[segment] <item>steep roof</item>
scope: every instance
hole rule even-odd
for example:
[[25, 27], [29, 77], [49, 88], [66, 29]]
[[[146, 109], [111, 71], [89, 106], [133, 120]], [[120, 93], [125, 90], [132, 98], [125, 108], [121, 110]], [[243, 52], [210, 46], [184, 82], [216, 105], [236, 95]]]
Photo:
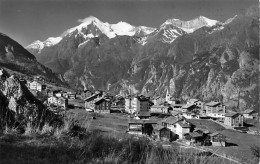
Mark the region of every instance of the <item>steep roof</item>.
[[218, 105], [222, 103], [218, 102], [210, 101], [212, 102], [207, 103], [206, 106], [210, 106], [213, 107]]
[[169, 116], [171, 117], [168, 117], [161, 122], [164, 122], [170, 124], [174, 124], [179, 121], [179, 118], [173, 116]]
[[194, 106], [194, 104], [184, 104], [186, 105], [182, 106], [182, 108], [186, 109], [190, 108]]
[[246, 110], [242, 113], [247, 114], [254, 113], [255, 111], [251, 109], [248, 109]]
[[189, 99], [188, 101], [192, 103], [194, 103], [200, 100], [196, 99]]
[[239, 114], [240, 113], [233, 112], [235, 113], [227, 113], [223, 116], [228, 117], [233, 117]]
[[104, 98], [100, 98], [96, 100], [95, 104], [98, 104], [102, 102], [103, 101], [111, 102], [110, 101], [112, 100], [102, 97]]
[[94, 98], [99, 96], [101, 94], [94, 94], [84, 99], [84, 101], [92, 101], [93, 99]]
[[188, 134], [190, 135], [190, 136], [194, 138], [202, 137], [204, 135], [197, 132], [192, 132]]
[[191, 124], [185, 121], [181, 121], [176, 123], [178, 124], [183, 128], [190, 128], [191, 126]]

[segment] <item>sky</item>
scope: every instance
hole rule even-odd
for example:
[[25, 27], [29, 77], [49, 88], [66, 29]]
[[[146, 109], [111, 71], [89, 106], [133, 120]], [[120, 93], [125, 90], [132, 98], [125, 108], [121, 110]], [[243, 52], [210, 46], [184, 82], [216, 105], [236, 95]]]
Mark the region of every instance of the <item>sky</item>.
[[0, 32], [7, 35], [22, 45], [26, 46], [36, 40], [44, 41], [49, 37], [56, 37], [62, 34], [66, 30], [79, 24], [79, 19], [83, 19], [89, 16], [94, 16], [103, 22], [114, 23], [121, 21], [123, 21], [135, 26], [144, 25], [142, 26], [158, 27], [168, 19], [176, 18], [183, 20], [189, 20], [201, 15], [206, 17], [224, 22], [225, 20], [245, 11], [249, 7], [254, 5], [258, 6], [259, 0], [0, 0]]

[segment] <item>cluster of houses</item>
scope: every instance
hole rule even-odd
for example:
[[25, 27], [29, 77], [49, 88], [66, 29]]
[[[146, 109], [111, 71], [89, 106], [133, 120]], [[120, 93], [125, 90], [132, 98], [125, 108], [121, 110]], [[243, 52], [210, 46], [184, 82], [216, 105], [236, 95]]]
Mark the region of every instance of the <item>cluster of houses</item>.
[[170, 142], [179, 139], [186, 141], [186, 143], [194, 145], [201, 145], [210, 146], [208, 145], [217, 146], [226, 146], [226, 138], [227, 137], [222, 134], [217, 132], [211, 133], [208, 130], [202, 129], [197, 128], [186, 119], [187, 118], [181, 117], [170, 116], [158, 122], [157, 120], [133, 120], [129, 122], [129, 126], [128, 131], [129, 134], [142, 135], [149, 136], [155, 140], [165, 141], [169, 141]]
[[[210, 132], [206, 129], [199, 129], [194, 125], [189, 122], [189, 119], [207, 119], [209, 118], [215, 120], [224, 125], [232, 128], [237, 127], [243, 127], [244, 119], [253, 119], [257, 118], [257, 113], [253, 110], [247, 110], [242, 113], [228, 111], [223, 103], [213, 101], [205, 103], [197, 99], [189, 99], [186, 104], [180, 104], [180, 102], [169, 96], [168, 92], [167, 92], [165, 100], [160, 97], [156, 97], [152, 102], [147, 98], [133, 97], [135, 98], [127, 97], [125, 103], [125, 112], [131, 113], [136, 115], [135, 120], [129, 122], [128, 133], [132, 134], [143, 135], [149, 136], [155, 139], [166, 141], [171, 141], [175, 140], [180, 139], [187, 141], [191, 144], [207, 145], [220, 146], [226, 146], [226, 136], [220, 133], [216, 132]], [[153, 113], [170, 114], [166, 118], [160, 121], [153, 119], [152, 115]]]
[[104, 113], [123, 112], [125, 108], [124, 109], [125, 100], [122, 96], [118, 96], [112, 97], [114, 96], [109, 96], [106, 92], [102, 91], [90, 92], [92, 91], [86, 90], [88, 91], [83, 91], [85, 92], [85, 96], [86, 98], [84, 99], [85, 103], [85, 107], [86, 111], [92, 112], [103, 113]]
[[34, 95], [38, 95], [36, 94], [40, 92], [44, 92], [47, 96], [46, 104], [51, 105], [63, 108], [63, 109], [67, 109], [68, 105], [68, 100], [73, 100], [78, 98], [77, 93], [73, 91], [67, 91], [67, 92], [60, 89], [52, 89], [48, 87], [47, 86], [45, 80], [40, 76], [35, 76], [32, 81], [29, 81], [23, 80], [24, 84], [27, 85], [27, 86]]

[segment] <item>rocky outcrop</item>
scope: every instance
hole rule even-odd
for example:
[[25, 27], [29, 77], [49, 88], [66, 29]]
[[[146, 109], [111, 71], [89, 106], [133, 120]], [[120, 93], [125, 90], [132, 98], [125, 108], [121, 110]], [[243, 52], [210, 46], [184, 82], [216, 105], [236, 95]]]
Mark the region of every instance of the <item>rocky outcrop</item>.
[[28, 123], [32, 123], [32, 125], [41, 127], [46, 121], [51, 121], [54, 119], [55, 115], [48, 111], [46, 107], [36, 98], [32, 94], [23, 83], [20, 83], [19, 79], [12, 75], [11, 77], [4, 69], [0, 69], [0, 110], [0, 125], [2, 126], [6, 124], [11, 124], [14, 126], [20, 125], [18, 126], [23, 127]]

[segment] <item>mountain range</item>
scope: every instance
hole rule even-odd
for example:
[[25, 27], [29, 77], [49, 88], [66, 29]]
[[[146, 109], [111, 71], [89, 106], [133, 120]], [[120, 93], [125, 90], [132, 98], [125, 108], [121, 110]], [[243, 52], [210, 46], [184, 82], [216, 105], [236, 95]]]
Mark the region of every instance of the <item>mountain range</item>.
[[136, 27], [124, 22], [120, 22], [116, 24], [104, 23], [98, 19], [92, 16], [82, 20], [82, 24], [64, 31], [60, 36], [48, 38], [46, 41], [36, 41], [26, 47], [27, 50], [34, 54], [39, 62], [52, 69], [54, 72], [62, 74], [64, 79], [72, 86], [76, 88], [109, 90], [111, 92], [125, 94], [144, 94], [152, 96], [165, 95], [167, 88], [175, 99], [187, 100], [189, 98], [197, 98], [207, 101], [215, 100], [224, 102], [230, 109], [238, 111], [243, 110], [248, 108], [259, 109], [259, 92], [258, 88], [259, 84], [258, 80], [259, 74], [259, 17], [257, 8], [250, 8], [246, 12], [222, 22], [216, 20], [212, 20], [202, 16], [197, 17], [189, 21], [184, 21], [177, 19], [170, 19], [165, 21], [160, 27], [156, 28], [141, 26]]

